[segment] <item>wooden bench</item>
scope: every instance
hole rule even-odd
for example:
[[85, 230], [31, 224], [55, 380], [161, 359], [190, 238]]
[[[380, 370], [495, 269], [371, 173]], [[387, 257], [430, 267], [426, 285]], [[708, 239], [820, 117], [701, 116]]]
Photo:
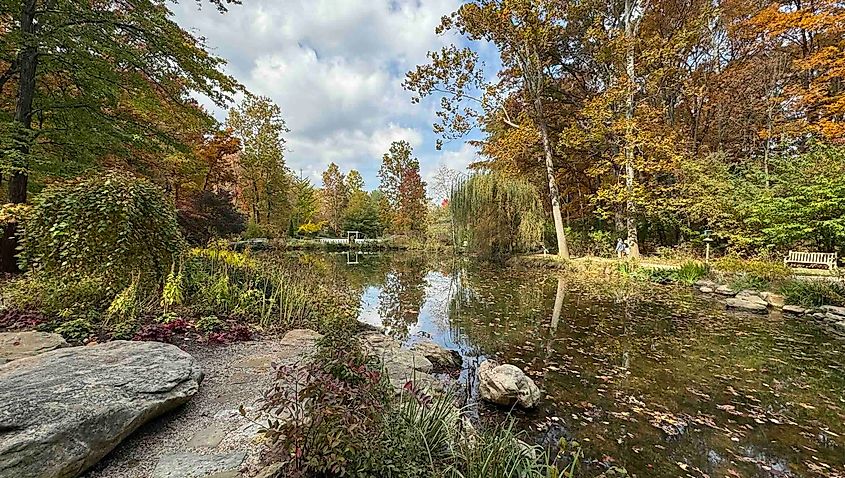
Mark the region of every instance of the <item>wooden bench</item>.
[[788, 266], [793, 265], [821, 266], [825, 266], [832, 270], [837, 268], [837, 253], [806, 252], [790, 251], [788, 255], [784, 260], [784, 264]]

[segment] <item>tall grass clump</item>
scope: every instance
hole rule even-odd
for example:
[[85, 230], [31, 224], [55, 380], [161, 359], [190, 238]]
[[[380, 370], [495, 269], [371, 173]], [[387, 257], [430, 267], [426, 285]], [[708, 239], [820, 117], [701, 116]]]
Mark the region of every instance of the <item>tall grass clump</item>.
[[845, 286], [837, 282], [830, 282], [822, 280], [807, 280], [793, 279], [785, 282], [780, 286], [779, 291], [785, 298], [786, 303], [810, 308], [826, 305], [845, 306]]
[[681, 265], [679, 269], [675, 270], [673, 275], [676, 281], [688, 285], [692, 285], [709, 274], [709, 268], [705, 263], [696, 261], [687, 261]]
[[513, 478], [546, 478], [549, 473], [548, 457], [542, 447], [529, 445], [524, 442], [525, 434], [514, 430], [513, 421], [476, 434], [471, 440], [462, 441], [458, 443], [456, 460], [450, 467], [448, 476], [455, 478], [485, 478], [490, 477]]
[[[318, 341], [318, 353], [304, 363], [282, 366], [277, 369], [277, 384], [265, 395], [267, 399], [258, 416], [270, 441], [269, 461], [281, 462], [284, 477], [321, 477], [336, 476], [414, 478], [550, 478], [574, 477], [581, 457], [580, 447], [563, 444], [555, 455], [540, 447], [526, 444], [527, 433], [516, 431], [513, 420], [493, 427], [471, 426], [451, 393], [432, 395], [409, 382], [396, 394], [378, 360], [364, 353], [357, 339], [345, 330], [338, 330]], [[296, 382], [296, 387], [285, 386]]]
[[745, 259], [735, 256], [727, 256], [718, 259], [713, 264], [713, 269], [718, 272], [731, 282], [731, 286], [737, 290], [750, 289], [766, 290], [774, 287], [791, 277], [792, 272], [788, 267], [781, 263], [758, 259]]

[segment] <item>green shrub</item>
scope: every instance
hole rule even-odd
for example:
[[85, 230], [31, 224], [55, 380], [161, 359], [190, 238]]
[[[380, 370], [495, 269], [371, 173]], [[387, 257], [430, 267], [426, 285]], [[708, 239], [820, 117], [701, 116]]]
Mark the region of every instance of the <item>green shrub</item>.
[[170, 311], [168, 312], [164, 312], [157, 317], [156, 318], [156, 322], [166, 325], [182, 318], [175, 312]]
[[92, 324], [86, 319], [80, 318], [68, 321], [58, 326], [54, 331], [64, 337], [68, 342], [75, 343], [83, 343], [91, 336], [93, 329]]
[[709, 269], [707, 265], [701, 262], [695, 261], [687, 261], [681, 265], [681, 267], [677, 270], [673, 274], [676, 281], [684, 284], [691, 285], [704, 277], [709, 273]]
[[113, 297], [112, 293], [107, 289], [107, 280], [96, 277], [83, 277], [74, 281], [70, 281], [39, 274], [29, 274], [5, 284], [0, 292], [4, 303], [20, 310], [37, 310], [47, 315], [66, 319], [73, 318], [91, 318], [92, 314], [97, 314], [102, 312], [107, 308]]
[[196, 329], [203, 333], [207, 334], [221, 330], [223, 326], [223, 322], [216, 316], [208, 316], [200, 318], [196, 321], [195, 325]]
[[184, 300], [183, 285], [183, 274], [181, 268], [177, 273], [175, 269], [175, 263], [171, 265], [171, 270], [166, 279], [162, 290], [161, 305], [165, 311], [170, 307], [182, 304]]
[[142, 305], [141, 305], [139, 277], [135, 275], [132, 280], [111, 302], [106, 312], [104, 325], [114, 320], [117, 323], [130, 322], [134, 322], [141, 312]]
[[133, 320], [128, 320], [117, 323], [112, 326], [110, 335], [113, 340], [131, 340], [136, 334], [139, 329], [139, 326], [137, 322]]
[[796, 280], [785, 281], [780, 287], [779, 292], [785, 297], [786, 303], [806, 307], [816, 307], [827, 305], [845, 306], [845, 287], [840, 283], [824, 281], [825, 280]]
[[787, 279], [792, 275], [792, 271], [782, 263], [756, 259], [748, 260], [733, 256], [729, 256], [718, 259], [714, 263], [713, 268], [720, 272], [732, 275], [742, 275], [748, 277], [750, 281], [762, 284], [768, 284], [777, 283]]
[[48, 186], [36, 197], [25, 225], [23, 239], [23, 263], [33, 271], [71, 280], [94, 276], [106, 279], [104, 286], [114, 293], [126, 286], [133, 271], [152, 278], [156, 283], [165, 276], [176, 255], [183, 250], [184, 243], [177, 224], [175, 208], [160, 189], [148, 181], [121, 174], [111, 173], [94, 177], [77, 179]]

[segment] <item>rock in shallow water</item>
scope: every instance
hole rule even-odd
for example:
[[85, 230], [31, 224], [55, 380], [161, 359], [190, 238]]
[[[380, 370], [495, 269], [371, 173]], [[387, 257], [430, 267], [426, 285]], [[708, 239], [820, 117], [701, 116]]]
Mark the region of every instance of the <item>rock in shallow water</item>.
[[461, 367], [463, 362], [461, 355], [456, 351], [447, 349], [431, 341], [424, 341], [414, 344], [410, 349], [420, 354], [429, 360], [435, 366], [448, 369]]
[[732, 308], [741, 309], [754, 312], [765, 312], [768, 310], [768, 306], [763, 300], [762, 302], [753, 300], [738, 298], [727, 298], [726, 303], [727, 307]]
[[785, 305], [783, 308], [783, 312], [792, 314], [801, 315], [805, 314], [808, 310], [803, 307], [802, 307], [794, 305]]
[[533, 381], [528, 377], [516, 366], [509, 364], [497, 365], [494, 361], [487, 360], [478, 367], [479, 389], [479, 394], [482, 399], [495, 404], [507, 406], [519, 405], [524, 408], [532, 408], [539, 403], [541, 396], [540, 390]]
[[155, 342], [133, 342], [117, 341], [95, 346], [65, 348], [22, 359], [0, 366], [0, 451], [0, 478], [74, 478], [101, 459], [121, 441], [144, 423], [188, 401], [198, 390], [202, 375], [200, 367], [190, 355], [174, 346]]

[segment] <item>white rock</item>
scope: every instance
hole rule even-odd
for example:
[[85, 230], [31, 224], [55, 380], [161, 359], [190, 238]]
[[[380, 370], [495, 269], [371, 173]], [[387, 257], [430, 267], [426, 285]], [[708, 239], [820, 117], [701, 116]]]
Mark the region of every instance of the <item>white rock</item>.
[[482, 363], [478, 368], [479, 388], [479, 394], [482, 399], [495, 404], [507, 406], [519, 405], [524, 408], [533, 408], [539, 403], [541, 396], [540, 391], [536, 384], [517, 367], [510, 364], [498, 365], [494, 362], [489, 360]]
[[783, 295], [777, 294], [770, 292], [763, 292], [759, 295], [768, 303], [768, 305], [774, 308], [783, 309], [785, 305], [785, 298]]

